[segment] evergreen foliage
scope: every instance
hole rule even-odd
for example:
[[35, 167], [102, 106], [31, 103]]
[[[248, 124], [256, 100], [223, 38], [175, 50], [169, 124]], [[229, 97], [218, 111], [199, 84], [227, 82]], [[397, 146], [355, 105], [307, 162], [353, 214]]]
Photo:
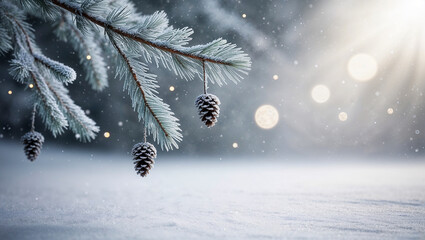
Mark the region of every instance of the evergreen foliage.
[[216, 83], [220, 86], [230, 81], [235, 83], [239, 82], [250, 69], [251, 62], [249, 57], [239, 48], [223, 39], [218, 39], [203, 45], [188, 47], [193, 30], [187, 27], [176, 29], [169, 25], [167, 15], [162, 11], [147, 15], [140, 14], [130, 0], [0, 0], [0, 55], [10, 51], [14, 51], [10, 72], [14, 79], [25, 85], [33, 84], [34, 99], [37, 104], [38, 113], [54, 136], [62, 133], [66, 128], [70, 128], [82, 142], [93, 140], [99, 130], [94, 121], [86, 116], [79, 106], [71, 99], [65, 86], [73, 82], [77, 75], [73, 69], [44, 55], [37, 46], [31, 26], [25, 21], [28, 14], [39, 17], [53, 24], [58, 39], [70, 43], [76, 52], [85, 71], [86, 79], [94, 90], [100, 91], [108, 86], [106, 61], [104, 57], [106, 54], [114, 56], [109, 64], [115, 66], [115, 77], [123, 80], [124, 88], [131, 98], [133, 107], [149, 133], [163, 149], [178, 148], [178, 144], [182, 139], [180, 125], [170, 108], [158, 95], [157, 77], [149, 72], [149, 65], [162, 66], [184, 79], [191, 80], [197, 77], [211, 83]]

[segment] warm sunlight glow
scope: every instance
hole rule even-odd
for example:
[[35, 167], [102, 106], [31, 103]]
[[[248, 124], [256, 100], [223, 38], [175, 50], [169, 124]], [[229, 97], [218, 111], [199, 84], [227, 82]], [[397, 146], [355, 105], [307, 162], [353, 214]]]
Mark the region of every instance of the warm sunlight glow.
[[411, 22], [414, 21], [424, 21], [425, 19], [424, 13], [425, 9], [425, 1], [423, 0], [404, 0], [406, 1], [402, 1], [401, 6], [399, 6], [400, 12], [400, 16], [403, 20]]
[[279, 118], [279, 114], [276, 108], [270, 105], [262, 105], [256, 110], [255, 117], [256, 124], [261, 128], [266, 129], [270, 129], [274, 127], [275, 127], [278, 122]]
[[378, 68], [378, 66], [376, 60], [371, 56], [367, 54], [362, 53], [353, 56], [350, 59], [347, 66], [348, 72], [353, 79], [360, 81], [368, 81], [372, 79], [376, 75]]
[[330, 91], [328, 87], [324, 85], [317, 85], [312, 89], [311, 94], [311, 96], [315, 102], [319, 103], [323, 103], [329, 100], [330, 96]]

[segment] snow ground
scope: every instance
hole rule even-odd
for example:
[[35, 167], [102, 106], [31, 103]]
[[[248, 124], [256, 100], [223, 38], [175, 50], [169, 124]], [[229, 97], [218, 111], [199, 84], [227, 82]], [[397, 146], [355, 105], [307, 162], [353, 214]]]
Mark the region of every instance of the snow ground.
[[425, 238], [425, 162], [376, 161], [372, 162], [363, 161], [338, 163], [330, 161], [280, 161], [263, 159], [234, 161], [213, 159], [209, 160], [159, 158], [150, 176], [142, 179], [135, 174], [129, 156], [99, 153], [94, 154], [66, 149], [62, 152], [51, 147], [43, 150], [39, 159], [33, 163], [25, 160], [20, 146], [0, 141], [0, 239], [212, 239], [280, 239], [284, 238], [365, 239]]

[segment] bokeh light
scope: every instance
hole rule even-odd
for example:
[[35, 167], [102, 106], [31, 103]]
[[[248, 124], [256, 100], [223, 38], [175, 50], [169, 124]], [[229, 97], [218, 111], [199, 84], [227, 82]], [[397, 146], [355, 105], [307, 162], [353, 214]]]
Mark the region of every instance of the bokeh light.
[[355, 55], [351, 57], [348, 63], [347, 68], [349, 74], [354, 80], [361, 81], [361, 82], [368, 81], [375, 77], [376, 74], [378, 70], [378, 66], [376, 60], [371, 56], [367, 54], [361, 53]]
[[345, 112], [340, 112], [338, 116], [339, 120], [345, 122], [343, 121], [347, 121], [348, 117], [348, 114]]
[[279, 114], [276, 108], [270, 105], [262, 105], [256, 110], [255, 115], [255, 121], [257, 125], [261, 128], [266, 129], [270, 129], [274, 127], [275, 127], [279, 120]]
[[110, 137], [110, 133], [108, 132], [104, 132], [104, 136], [105, 138], [109, 138]]
[[388, 108], [387, 111], [388, 114], [390, 115], [394, 113], [394, 112], [393, 108]]
[[317, 85], [312, 89], [311, 94], [311, 96], [315, 102], [319, 103], [323, 103], [328, 101], [330, 97], [330, 91], [328, 87], [324, 85]]
[[233, 148], [238, 148], [238, 143], [236, 142], [235, 141], [232, 145]]

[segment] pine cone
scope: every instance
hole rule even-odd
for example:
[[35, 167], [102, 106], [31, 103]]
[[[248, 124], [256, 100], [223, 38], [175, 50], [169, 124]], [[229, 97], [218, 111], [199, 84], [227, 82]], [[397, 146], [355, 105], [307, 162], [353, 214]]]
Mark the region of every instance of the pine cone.
[[197, 97], [195, 104], [198, 109], [200, 117], [200, 119], [204, 122], [207, 127], [211, 127], [215, 125], [219, 116], [220, 110], [219, 105], [221, 104], [220, 101], [217, 96], [216, 96], [212, 94], [202, 94]]
[[132, 153], [135, 166], [135, 169], [140, 176], [145, 177], [153, 167], [154, 163], [154, 159], [156, 158], [157, 154], [156, 148], [150, 143], [146, 142], [142, 142], [134, 145], [133, 150], [132, 148]]
[[21, 141], [24, 145], [24, 150], [26, 157], [27, 155], [28, 160], [33, 161], [37, 158], [40, 153], [44, 139], [43, 135], [41, 133], [34, 131], [30, 131], [21, 137]]

